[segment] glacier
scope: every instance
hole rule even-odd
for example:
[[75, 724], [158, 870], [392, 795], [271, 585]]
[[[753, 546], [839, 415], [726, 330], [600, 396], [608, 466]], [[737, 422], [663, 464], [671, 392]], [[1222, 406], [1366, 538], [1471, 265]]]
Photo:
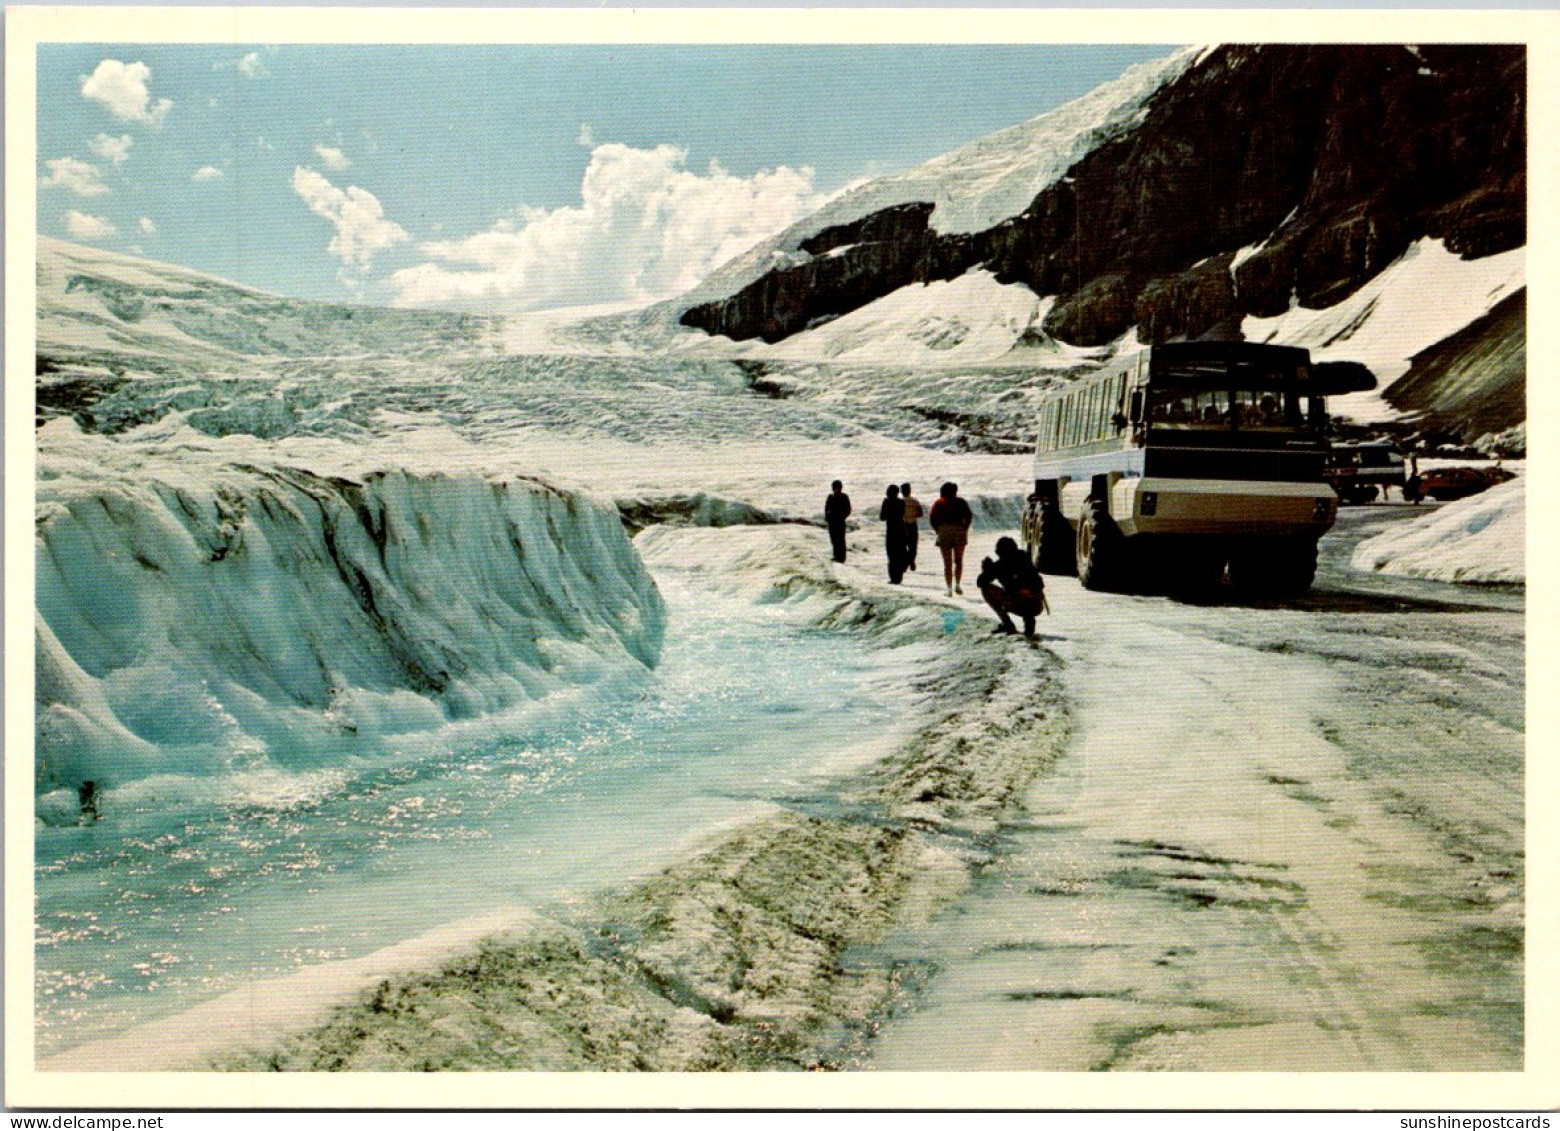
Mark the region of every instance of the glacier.
[[[99, 353], [48, 295], [39, 309], [53, 369], [40, 374], [36, 480], [38, 777], [36, 848], [38, 1044], [48, 1069], [186, 1067], [230, 1051], [225, 1067], [636, 1067], [641, 1037], [665, 1068], [813, 1063], [803, 1038], [831, 1017], [864, 1034], [893, 990], [870, 963], [855, 982], [857, 945], [880, 946], [885, 908], [923, 916], [966, 893], [985, 922], [983, 880], [1009, 804], [1071, 739], [1071, 686], [1101, 687], [1127, 669], [1158, 688], [1195, 632], [1299, 628], [1306, 610], [1204, 610], [1056, 587], [1043, 641], [1008, 650], [971, 599], [945, 598], [929, 559], [899, 587], [883, 579], [875, 503], [887, 481], [913, 480], [922, 498], [954, 479], [977, 511], [974, 547], [1015, 526], [1030, 472], [1028, 431], [1037, 396], [1098, 359], [1030, 339], [1023, 356], [982, 361], [1041, 299], [975, 274], [815, 328], [836, 359], [497, 355], [457, 338], [447, 355], [365, 341], [344, 310], [305, 305], [288, 317], [313, 329], [309, 354], [237, 353], [226, 369], [190, 356]], [[514, 1017], [505, 995], [516, 980], [562, 992], [527, 1005], [552, 1037], [513, 1048], [491, 1041], [482, 1016]], [[847, 566], [828, 561], [819, 522], [828, 478], [843, 477], [858, 509]], [[1252, 695], [1237, 656], [1228, 692], [1164, 701], [1199, 726], [1206, 702], [1246, 703]], [[624, 1061], [568, 1058], [574, 1031], [623, 1033]], [[74, 787], [87, 778], [106, 784], [102, 821], [82, 823]], [[192, 340], [221, 328], [196, 308], [229, 298], [210, 289], [180, 316]], [[127, 265], [78, 251], [70, 274], [125, 275]], [[386, 1013], [343, 999], [393, 984], [400, 1006]], [[1275, 777], [1242, 779], [1249, 804], [1274, 804]], [[1179, 806], [1188, 841], [1226, 835]], [[624, 984], [604, 940], [649, 973]], [[1133, 649], [1144, 616], [1154, 617], [1150, 669]], [[111, 321], [104, 287], [69, 294]], [[1311, 702], [1328, 702], [1324, 680], [1292, 680]], [[1163, 811], [1130, 825], [1132, 836], [1155, 836]], [[500, 977], [464, 978], [474, 953]], [[1191, 766], [1172, 743], [1161, 772]], [[371, 1012], [366, 1042], [341, 1036]], [[1245, 714], [1215, 719], [1241, 736]]]
[[[1076, 926], [1079, 888], [1044, 904], [1034, 882], [1082, 858], [1109, 948], [1141, 930], [1137, 907], [1145, 852], [1161, 840], [1221, 848], [1206, 865], [1237, 857], [1301, 874], [1299, 844], [1329, 844], [1332, 828], [1288, 763], [1246, 758], [1254, 731], [1340, 797], [1338, 815], [1379, 838], [1382, 861], [1418, 860], [1442, 884], [1430, 843], [1386, 820], [1315, 733], [1343, 687], [1295, 647], [1383, 649], [1382, 619], [1309, 628], [1309, 609], [1205, 609], [1089, 594], [1062, 580], [1041, 643], [1018, 652], [990, 639], [979, 604], [942, 595], [930, 546], [902, 587], [882, 579], [875, 503], [886, 482], [956, 480], [978, 515], [973, 547], [1015, 527], [1028, 482], [1035, 400], [1137, 338], [1078, 350], [1038, 332], [1054, 299], [980, 271], [892, 293], [768, 348], [674, 327], [679, 301], [601, 319], [602, 310], [502, 318], [297, 302], [185, 269], [39, 239], [35, 548], [37, 1000], [44, 1053], [112, 1033], [130, 1057], [191, 1058], [203, 1026], [256, 1021], [241, 1002], [295, 1005], [289, 971], [315, 970], [315, 1006], [388, 974], [384, 947], [411, 946], [402, 1017], [410, 1037], [350, 1057], [327, 1028], [332, 1067], [646, 1067], [640, 1062], [546, 1060], [573, 1029], [666, 1041], [659, 1067], [808, 1065], [819, 1026], [874, 1031], [899, 975], [936, 956], [1035, 955], [1050, 938], [1021, 921], [991, 948], [992, 903], [960, 904], [944, 921], [980, 924], [988, 937], [873, 951], [893, 977], [855, 961], [901, 908], [917, 915], [1011, 886], [1020, 916]], [[1020, 210], [1084, 152], [1132, 127], [1155, 90], [1192, 64], [1196, 48], [1142, 68], [1063, 110], [854, 191], [710, 277], [692, 296], [730, 290], [817, 230], [901, 200], [932, 199], [938, 232], [976, 231]], [[1426, 241], [1342, 305], [1246, 322], [1245, 333], [1393, 369], [1524, 282], [1522, 251], [1467, 262]], [[1522, 481], [1362, 544], [1354, 568], [1412, 573], [1410, 558], [1496, 563], [1492, 543], [1521, 548]], [[483, 995], [521, 969], [547, 976], [561, 951], [571, 959], [515, 1049], [473, 1022]], [[1398, 880], [1360, 889], [1353, 860], [1324, 855], [1306, 875], [1328, 939]], [[481, 945], [510, 965], [494, 980], [445, 978], [451, 950], [540, 909], [559, 917], [537, 936]], [[1076, 735], [1083, 754], [1035, 809], [1067, 820], [1029, 830], [1003, 824], [1029, 783]], [[818, 518], [829, 478], [844, 478], [858, 508], [847, 566], [826, 560]], [[1284, 818], [1278, 849], [1201, 804], [1211, 763], [1241, 809]], [[1144, 952], [1145, 985], [1196, 1011], [1181, 974]], [[1264, 919], [1232, 900], [1234, 936], [1265, 962]], [[1189, 645], [1221, 661], [1215, 679], [1180, 690]], [[590, 982], [615, 946], [650, 978]], [[1123, 744], [1113, 687], [1124, 678], [1144, 693]], [[991, 1068], [978, 1028], [937, 1018], [934, 1052], [953, 1032]], [[1001, 871], [1010, 835], [1042, 853], [1030, 876]], [[103, 821], [83, 822], [76, 787], [89, 779], [103, 787]], [[1247, 1006], [1222, 957], [1200, 968], [1213, 988]], [[1212, 762], [1164, 738], [1213, 732]], [[1374, 937], [1353, 933], [1359, 972], [1375, 977]], [[1392, 971], [1422, 932], [1390, 935]], [[261, 1044], [306, 1017], [260, 1020]], [[1231, 647], [1231, 636], [1261, 645], [1260, 667]], [[81, 1047], [75, 1064], [102, 1071], [101, 1049]], [[592, 904], [592, 893], [628, 882], [626, 896]], [[1043, 990], [1074, 994], [1064, 967]], [[158, 1039], [132, 1026], [162, 1013]], [[1096, 1000], [1126, 1011], [1116, 985]], [[203, 1000], [203, 1016], [165, 1016]]]
[[387, 754], [420, 733], [516, 709], [572, 687], [634, 680], [656, 664], [665, 625], [664, 603], [609, 504], [522, 474], [389, 463], [351, 466], [351, 449], [327, 442], [304, 454], [280, 452], [245, 436], [213, 439], [184, 426], [169, 442], [88, 434], [66, 417], [39, 429], [36, 526], [37, 778], [41, 815], [58, 814], [85, 779], [110, 789], [156, 775], [208, 776], [269, 769], [304, 771]]

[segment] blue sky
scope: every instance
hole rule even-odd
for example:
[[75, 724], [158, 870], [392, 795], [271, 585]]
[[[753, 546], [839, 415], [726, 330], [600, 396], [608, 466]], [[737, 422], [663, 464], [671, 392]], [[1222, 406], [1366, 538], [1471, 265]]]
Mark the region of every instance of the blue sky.
[[280, 46], [42, 45], [38, 58], [38, 228], [41, 233], [181, 264], [290, 296], [383, 303], [523, 309], [651, 299], [676, 291], [725, 256], [773, 232], [852, 180], [911, 167], [985, 134], [1036, 116], [1171, 50], [1169, 46]]

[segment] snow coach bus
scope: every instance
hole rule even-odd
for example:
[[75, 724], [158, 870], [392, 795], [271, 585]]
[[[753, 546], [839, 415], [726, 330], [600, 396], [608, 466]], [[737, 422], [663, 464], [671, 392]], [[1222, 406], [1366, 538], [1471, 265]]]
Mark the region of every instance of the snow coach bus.
[[1040, 400], [1033, 490], [1023, 515], [1022, 532], [1030, 554], [1042, 573], [1075, 573], [1088, 589], [1188, 590], [1218, 585], [1226, 574], [1239, 590], [1270, 595], [1295, 595], [1308, 590], [1315, 576], [1318, 541], [1336, 519], [1338, 497], [1324, 477], [1327, 454], [1325, 396], [1374, 386], [1368, 371], [1350, 362], [1313, 367], [1306, 349], [1240, 342], [1174, 342], [1147, 348]]

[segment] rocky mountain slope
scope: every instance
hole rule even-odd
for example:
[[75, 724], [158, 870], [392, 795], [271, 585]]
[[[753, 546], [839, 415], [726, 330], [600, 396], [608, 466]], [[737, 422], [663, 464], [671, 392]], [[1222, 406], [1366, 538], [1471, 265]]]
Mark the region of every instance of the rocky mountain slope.
[[[680, 316], [684, 325], [740, 341], [778, 342], [867, 305], [905, 286], [953, 279], [977, 268], [1045, 297], [1034, 332], [1076, 346], [1103, 345], [1134, 329], [1143, 342], [1192, 337], [1298, 307], [1325, 308], [1344, 300], [1423, 240], [1436, 240], [1463, 259], [1477, 259], [1523, 246], [1526, 226], [1526, 56], [1521, 46], [1268, 45], [1223, 47], [1175, 59], [1155, 74], [1161, 86], [1111, 107], [1111, 128], [1073, 134], [1094, 145], [1044, 185], [1023, 211], [979, 230], [937, 221], [941, 208], [933, 192], [824, 227], [803, 222], [767, 249], [773, 268], [716, 298], [703, 286]], [[1497, 424], [1511, 413], [1486, 414]]]

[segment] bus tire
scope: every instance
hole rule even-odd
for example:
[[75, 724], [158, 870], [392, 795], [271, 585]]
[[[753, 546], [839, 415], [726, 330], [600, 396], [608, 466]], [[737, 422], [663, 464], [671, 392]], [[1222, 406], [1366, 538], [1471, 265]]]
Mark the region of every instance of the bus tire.
[[1058, 509], [1044, 500], [1026, 507], [1024, 530], [1026, 549], [1036, 570], [1042, 574], [1069, 575], [1075, 572], [1075, 558], [1072, 550], [1073, 534]]
[[1238, 548], [1232, 553], [1229, 564], [1231, 584], [1245, 594], [1275, 597], [1292, 597], [1304, 594], [1313, 584], [1317, 566], [1317, 540], [1309, 538], [1287, 538], [1255, 541]]
[[1108, 590], [1116, 588], [1121, 584], [1124, 573], [1124, 540], [1102, 501], [1091, 498], [1086, 502], [1077, 527], [1075, 556], [1077, 575], [1083, 587], [1093, 590]]

